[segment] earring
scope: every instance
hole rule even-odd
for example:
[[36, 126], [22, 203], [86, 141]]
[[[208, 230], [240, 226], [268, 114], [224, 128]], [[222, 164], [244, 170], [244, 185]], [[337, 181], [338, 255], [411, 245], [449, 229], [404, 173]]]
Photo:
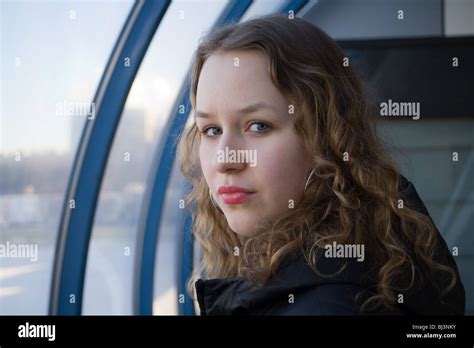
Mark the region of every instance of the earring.
[[220, 208], [215, 202], [213, 198], [211, 189], [209, 187], [209, 192], [211, 204], [218, 210], [222, 212], [222, 210]]
[[304, 190], [305, 192], [307, 188], [308, 187], [313, 176], [315, 171], [315, 168], [313, 168], [310, 173], [307, 179]]

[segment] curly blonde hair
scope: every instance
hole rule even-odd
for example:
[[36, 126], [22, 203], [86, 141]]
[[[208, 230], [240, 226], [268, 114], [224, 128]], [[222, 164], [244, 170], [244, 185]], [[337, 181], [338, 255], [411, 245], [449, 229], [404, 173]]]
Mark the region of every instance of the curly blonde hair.
[[[409, 271], [411, 278], [408, 288], [413, 284], [416, 267], [423, 263], [428, 269], [447, 273], [451, 279], [445, 291], [449, 291], [456, 283], [456, 273], [452, 268], [433, 259], [438, 235], [429, 217], [405, 205], [403, 209], [398, 208], [400, 173], [381, 140], [376, 135], [376, 114], [370, 105], [359, 80], [351, 68], [343, 65], [344, 54], [334, 41], [314, 25], [298, 18], [291, 19], [283, 15], [272, 15], [224, 27], [206, 37], [198, 47], [193, 64], [190, 99], [194, 111], [196, 106], [196, 94], [200, 73], [205, 60], [213, 53], [234, 50], [257, 50], [264, 53], [269, 60], [271, 77], [274, 84], [295, 107], [295, 129], [300, 136], [315, 168], [315, 176], [298, 205], [274, 221], [257, 227], [252, 237], [240, 237], [230, 229], [224, 215], [210, 202], [209, 189], [200, 167], [199, 152], [200, 134], [195, 122], [185, 130], [180, 142], [181, 170], [192, 183], [192, 190], [185, 200], [193, 215], [193, 233], [200, 246], [203, 261], [188, 284], [190, 289], [198, 274], [211, 278], [244, 276], [257, 286], [263, 285], [275, 271], [284, 256], [298, 250], [302, 251], [309, 264], [317, 271], [316, 254], [332, 242], [365, 244], [366, 260], [375, 268], [377, 294], [365, 301], [364, 307], [373, 301], [389, 307], [395, 305], [398, 279]], [[233, 256], [236, 246], [240, 251], [240, 257]], [[348, 161], [344, 160], [345, 154], [350, 156]]]

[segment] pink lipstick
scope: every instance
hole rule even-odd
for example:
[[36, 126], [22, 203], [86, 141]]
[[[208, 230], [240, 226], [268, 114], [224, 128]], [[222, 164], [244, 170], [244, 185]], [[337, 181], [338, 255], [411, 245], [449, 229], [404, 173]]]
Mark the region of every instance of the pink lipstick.
[[218, 188], [218, 192], [221, 196], [224, 203], [230, 205], [241, 204], [248, 200], [250, 196], [255, 193], [248, 190], [240, 187], [234, 186], [222, 186]]

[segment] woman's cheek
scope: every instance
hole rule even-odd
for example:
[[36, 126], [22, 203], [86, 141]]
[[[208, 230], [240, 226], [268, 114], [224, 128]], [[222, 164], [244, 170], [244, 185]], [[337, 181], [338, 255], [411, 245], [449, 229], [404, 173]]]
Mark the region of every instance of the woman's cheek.
[[272, 193], [272, 199], [278, 200], [280, 204], [286, 204], [291, 199], [296, 201], [303, 186], [305, 178], [305, 165], [304, 157], [299, 146], [291, 138], [286, 141], [281, 141], [270, 144], [260, 149], [258, 161], [258, 174], [260, 181], [265, 183]]
[[283, 162], [281, 164], [281, 159], [278, 154], [278, 149], [271, 146], [269, 146], [257, 152], [258, 160], [256, 168], [256, 175], [259, 179], [258, 181], [262, 183], [265, 187], [265, 191], [271, 194], [272, 197], [267, 197], [273, 200], [280, 195], [282, 190], [285, 190], [286, 169]]

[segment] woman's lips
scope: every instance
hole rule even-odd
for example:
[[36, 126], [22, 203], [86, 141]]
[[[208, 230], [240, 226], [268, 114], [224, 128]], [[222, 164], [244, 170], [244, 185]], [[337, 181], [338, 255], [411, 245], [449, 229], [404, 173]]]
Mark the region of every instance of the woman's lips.
[[222, 197], [222, 201], [226, 204], [231, 205], [237, 204], [241, 204], [248, 200], [250, 196], [255, 193], [248, 190], [240, 187], [234, 186], [223, 186], [219, 187], [218, 192]]
[[250, 197], [254, 193], [240, 192], [236, 192], [234, 193], [225, 193], [221, 194], [223, 202], [226, 204], [230, 205], [239, 204], [246, 202]]

